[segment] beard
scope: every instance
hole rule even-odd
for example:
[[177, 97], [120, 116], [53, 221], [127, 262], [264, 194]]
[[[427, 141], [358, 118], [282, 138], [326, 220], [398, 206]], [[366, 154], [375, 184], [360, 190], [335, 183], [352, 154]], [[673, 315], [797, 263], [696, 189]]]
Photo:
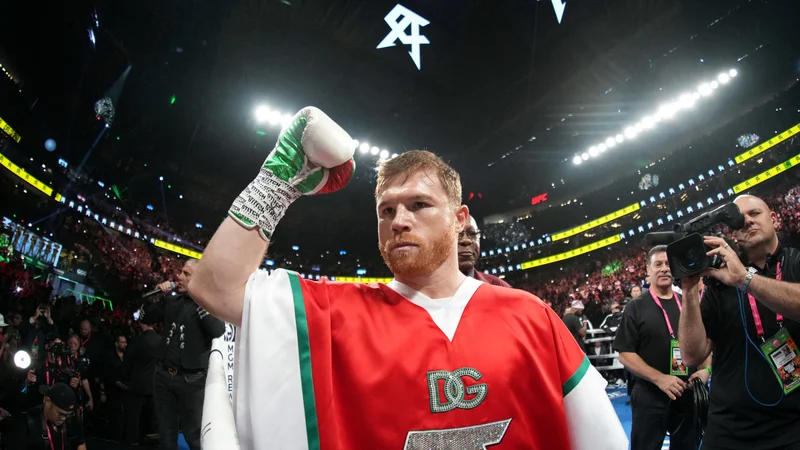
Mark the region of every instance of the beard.
[[[455, 249], [455, 244], [457, 240], [457, 234], [453, 231], [439, 235], [427, 244], [407, 233], [397, 235], [392, 239], [386, 241], [383, 245], [379, 245], [380, 252], [386, 264], [395, 276], [406, 276], [411, 277], [426, 276], [432, 273], [443, 264]], [[417, 246], [415, 250], [410, 251], [396, 252], [391, 251], [392, 246], [400, 242], [413, 244]]]

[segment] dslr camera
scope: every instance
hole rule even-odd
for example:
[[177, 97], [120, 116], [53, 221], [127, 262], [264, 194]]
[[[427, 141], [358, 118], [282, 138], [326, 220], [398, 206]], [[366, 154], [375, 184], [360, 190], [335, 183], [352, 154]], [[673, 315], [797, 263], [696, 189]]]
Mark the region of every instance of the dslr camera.
[[675, 279], [679, 279], [699, 274], [710, 268], [719, 269], [723, 261], [716, 255], [710, 257], [706, 254], [713, 249], [704, 244], [704, 236], [723, 237], [717, 230], [718, 225], [723, 224], [734, 230], [743, 228], [745, 218], [735, 203], [728, 203], [682, 224], [676, 223], [672, 232], [659, 232], [649, 233], [645, 236], [645, 240], [648, 245], [667, 245], [667, 256], [672, 274]]

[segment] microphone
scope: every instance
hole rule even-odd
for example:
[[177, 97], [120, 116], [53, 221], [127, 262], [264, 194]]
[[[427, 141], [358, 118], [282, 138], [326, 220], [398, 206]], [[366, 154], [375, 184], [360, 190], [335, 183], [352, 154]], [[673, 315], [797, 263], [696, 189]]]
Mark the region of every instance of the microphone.
[[[148, 298], [155, 295], [163, 293], [164, 292], [160, 289], [157, 289], [150, 291], [143, 294], [142, 296], [143, 300], [144, 298]], [[171, 290], [175, 289], [176, 285], [174, 282], [170, 282], [170, 290]]]

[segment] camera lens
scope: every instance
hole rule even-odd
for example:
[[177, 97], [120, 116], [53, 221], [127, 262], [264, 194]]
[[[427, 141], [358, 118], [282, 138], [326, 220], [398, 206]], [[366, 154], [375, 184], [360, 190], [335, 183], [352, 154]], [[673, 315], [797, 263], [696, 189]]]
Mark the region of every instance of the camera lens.
[[705, 261], [706, 255], [704, 247], [690, 246], [685, 249], [680, 256], [680, 260], [683, 266], [689, 271], [693, 271], [701, 269]]

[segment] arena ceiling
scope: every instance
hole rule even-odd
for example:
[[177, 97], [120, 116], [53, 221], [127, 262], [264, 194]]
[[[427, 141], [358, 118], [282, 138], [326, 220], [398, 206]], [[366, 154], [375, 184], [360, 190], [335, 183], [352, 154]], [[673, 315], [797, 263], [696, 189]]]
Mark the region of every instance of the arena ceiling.
[[[4, 16], [0, 55], [22, 78], [21, 92], [4, 93], [0, 116], [17, 123], [28, 151], [40, 158], [62, 157], [77, 166], [101, 134], [84, 167], [92, 177], [125, 187], [134, 203], [151, 205], [175, 223], [216, 225], [234, 196], [250, 180], [273, 145], [278, 128], [256, 120], [255, 111], [261, 105], [289, 114], [308, 104], [321, 107], [357, 139], [393, 153], [420, 148], [431, 149], [458, 168], [470, 206], [478, 217], [522, 207], [545, 192], [551, 202], [582, 196], [708, 132], [778, 90], [785, 79], [795, 75], [797, 41], [792, 0], [617, 0], [568, 0], [402, 1], [408, 17], [418, 17], [429, 23], [418, 30], [429, 42], [419, 45], [418, 60], [409, 53], [414, 45], [379, 46], [393, 30], [385, 19], [398, 2], [341, 0], [149, 1], [83, 3], [44, 17], [33, 3], [17, 1]], [[324, 245], [347, 245], [373, 235], [372, 198], [375, 155], [357, 153], [357, 178], [344, 192], [328, 197], [303, 200], [307, 207], [292, 209], [284, 224], [286, 244], [312, 233]], [[665, 128], [609, 157], [576, 168], [571, 157], [627, 125], [688, 86], [734, 66], [742, 73], [737, 85], [690, 117]], [[94, 101], [110, 92], [115, 99], [115, 120], [105, 133], [93, 114]], [[51, 137], [60, 147], [50, 155], [40, 144]], [[413, 25], [396, 33], [411, 36]]]

